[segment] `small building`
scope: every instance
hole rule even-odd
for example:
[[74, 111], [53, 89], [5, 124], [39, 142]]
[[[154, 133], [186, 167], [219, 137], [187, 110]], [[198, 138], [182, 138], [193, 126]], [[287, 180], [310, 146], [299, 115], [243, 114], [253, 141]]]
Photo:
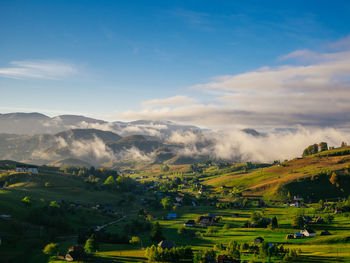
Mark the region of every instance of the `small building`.
[[18, 172], [26, 172], [26, 168], [21, 167], [17, 167], [15, 171]]
[[29, 173], [38, 174], [39, 170], [38, 172], [38, 168], [32, 167], [27, 169], [29, 170], [28, 171]]
[[178, 196], [175, 198], [177, 203], [178, 201], [179, 203], [182, 202], [183, 198], [184, 197]]
[[168, 213], [167, 218], [168, 219], [173, 219], [177, 218], [177, 213]]
[[306, 237], [312, 237], [316, 236], [316, 232], [313, 230], [309, 228], [307, 228], [300, 231], [301, 235], [302, 234]]
[[254, 239], [254, 243], [257, 244], [261, 244], [264, 240], [264, 238], [260, 237], [258, 237]]
[[288, 234], [286, 237], [287, 240], [292, 239], [294, 239], [294, 235], [292, 234]]
[[184, 225], [187, 227], [194, 227], [195, 225], [195, 220], [188, 220]]
[[158, 247], [160, 247], [164, 249], [170, 249], [174, 247], [176, 247], [176, 246], [175, 242], [174, 242], [170, 240], [164, 240], [158, 243]]
[[65, 256], [65, 260], [68, 261], [79, 261], [84, 260], [87, 256], [87, 255], [83, 247], [79, 246], [74, 246], [69, 248], [67, 254]]
[[296, 200], [294, 200], [290, 202], [290, 207], [301, 207], [301, 205], [300, 201]]
[[340, 208], [336, 207], [338, 208], [335, 208], [334, 213], [335, 214], [339, 214], [343, 212]]
[[202, 226], [210, 226], [214, 224], [215, 222], [215, 218], [209, 215], [210, 216], [201, 216], [198, 221], [198, 223]]
[[295, 240], [296, 239], [300, 239], [304, 237], [305, 236], [301, 233], [295, 233], [293, 235]]

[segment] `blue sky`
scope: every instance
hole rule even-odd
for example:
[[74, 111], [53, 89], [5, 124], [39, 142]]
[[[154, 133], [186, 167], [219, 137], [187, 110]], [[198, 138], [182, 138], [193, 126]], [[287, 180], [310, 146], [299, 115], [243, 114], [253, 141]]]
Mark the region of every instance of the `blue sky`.
[[[222, 78], [230, 78], [265, 67], [272, 69], [282, 66], [298, 67], [323, 63], [329, 64], [330, 60], [321, 59], [327, 54], [337, 55], [349, 50], [350, 1], [148, 1], [24, 1], [2, 0], [0, 4], [0, 88], [2, 100], [0, 107], [0, 112], [25, 111], [39, 111], [51, 115], [67, 113], [81, 114], [110, 120], [143, 118], [168, 119], [198, 123], [202, 125], [220, 125], [209, 121], [201, 123], [198, 116], [188, 116], [182, 112], [205, 110], [206, 114], [213, 117], [236, 114], [243, 112], [260, 119], [259, 113], [276, 113], [282, 105], [277, 105], [272, 109], [265, 105], [257, 108], [245, 107], [246, 98], [236, 97], [243, 94], [241, 89], [231, 86], [242, 84], [235, 82], [226, 88]], [[348, 90], [349, 73], [345, 67], [341, 78], [346, 84], [334, 100], [340, 105], [335, 118], [340, 118], [348, 113], [348, 109], [344, 108], [340, 99]], [[299, 104], [291, 104], [289, 113], [281, 109], [293, 121], [282, 125], [303, 123], [316, 115], [304, 117], [293, 109]], [[255, 102], [261, 100], [266, 88], [255, 83], [249, 94], [260, 93], [259, 97], [253, 97]], [[301, 93], [310, 94], [310, 86], [303, 87]], [[321, 119], [316, 125], [327, 125], [328, 120]], [[240, 124], [245, 118], [241, 117], [231, 120]], [[330, 69], [330, 78], [326, 82], [338, 74]], [[260, 125], [275, 125], [269, 120]], [[221, 122], [231, 122], [230, 118], [223, 118]], [[310, 77], [316, 79], [314, 70]], [[279, 93], [290, 92], [290, 88]], [[294, 51], [307, 51], [301, 54]]]

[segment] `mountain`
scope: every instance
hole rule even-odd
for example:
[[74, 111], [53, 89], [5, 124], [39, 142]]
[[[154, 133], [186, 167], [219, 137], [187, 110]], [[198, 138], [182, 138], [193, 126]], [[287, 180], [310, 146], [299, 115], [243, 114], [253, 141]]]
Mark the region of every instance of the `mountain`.
[[122, 137], [115, 133], [109, 131], [105, 131], [94, 129], [72, 129], [70, 130], [58, 133], [54, 136], [59, 137], [60, 137], [66, 140], [66, 141], [83, 140], [93, 140], [96, 138], [98, 138], [105, 142], [115, 142], [121, 139]]
[[53, 134], [72, 129], [95, 129], [113, 132], [122, 136], [137, 135], [154, 136], [162, 138], [167, 138], [175, 131], [181, 132], [188, 131], [200, 131], [201, 129], [195, 126], [181, 125], [168, 121], [157, 121], [141, 120], [129, 122], [119, 122], [121, 121], [109, 122], [105, 121], [78, 115], [62, 115], [51, 118], [45, 115], [38, 113], [9, 113], [7, 114], [0, 114], [0, 133], [23, 135]]

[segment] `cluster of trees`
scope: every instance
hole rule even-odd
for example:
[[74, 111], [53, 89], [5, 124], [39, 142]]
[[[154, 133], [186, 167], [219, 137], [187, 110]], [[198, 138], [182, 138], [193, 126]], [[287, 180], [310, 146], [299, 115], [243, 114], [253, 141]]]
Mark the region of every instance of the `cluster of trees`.
[[283, 245], [279, 246], [264, 242], [259, 246], [254, 244], [244, 243], [239, 243], [235, 241], [229, 243], [226, 248], [223, 244], [214, 245], [214, 248], [206, 251], [201, 251], [194, 256], [194, 263], [207, 263], [216, 262], [217, 254], [222, 255], [226, 255], [229, 259], [235, 260], [239, 262], [243, 254], [253, 254], [253, 259], [258, 258], [259, 262], [262, 258], [263, 260], [268, 259], [269, 263], [272, 257], [283, 259], [285, 261], [291, 261], [295, 260], [300, 255], [301, 251], [285, 249]]
[[266, 227], [270, 226], [272, 229], [277, 228], [278, 228], [278, 221], [275, 215], [272, 219], [266, 218], [264, 218], [262, 214], [260, 212], [256, 212], [256, 211], [252, 213], [250, 219], [251, 222], [254, 227]]
[[109, 176], [104, 182], [104, 185], [107, 189], [115, 191], [126, 192], [134, 192], [137, 187], [137, 182], [131, 178], [129, 177], [117, 177], [116, 180], [113, 176]]
[[160, 247], [155, 247], [157, 246], [153, 245], [150, 247], [146, 248], [145, 255], [150, 262], [179, 262], [183, 260], [193, 260], [193, 252], [191, 247], [176, 247], [169, 249], [164, 249]]
[[322, 142], [318, 144], [314, 144], [307, 147], [303, 152], [303, 156], [307, 156], [309, 155], [316, 154], [316, 153], [328, 150], [328, 146], [326, 142]]
[[103, 179], [107, 178], [109, 176], [117, 177], [118, 176], [118, 172], [114, 170], [111, 170], [103, 168], [96, 169], [96, 168], [92, 166], [93, 167], [88, 168], [68, 167], [64, 167], [60, 168], [61, 171], [65, 173], [79, 176], [84, 177], [92, 176]]

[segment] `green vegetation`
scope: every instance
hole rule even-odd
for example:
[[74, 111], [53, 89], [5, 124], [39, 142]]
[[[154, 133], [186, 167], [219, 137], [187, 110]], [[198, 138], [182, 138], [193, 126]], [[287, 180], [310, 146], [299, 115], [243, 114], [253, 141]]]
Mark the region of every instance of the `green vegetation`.
[[[350, 181], [349, 170], [350, 156], [344, 154], [349, 147], [327, 150], [320, 144], [322, 151], [304, 157], [269, 165], [265, 164], [245, 163], [237, 164], [208, 161], [191, 165], [168, 165], [168, 170], [159, 165], [136, 171], [129, 176], [120, 176], [117, 172], [103, 169], [67, 167], [63, 168], [39, 167], [39, 174], [19, 173], [14, 171], [16, 164], [1, 162], [6, 169], [0, 170], [0, 206], [2, 213], [0, 220], [0, 235], [3, 241], [0, 250], [3, 262], [19, 262], [25, 256], [29, 262], [61, 262], [66, 253], [81, 250], [87, 252], [91, 262], [145, 262], [149, 261], [170, 262], [213, 262], [219, 260], [240, 260], [244, 262], [326, 262], [333, 261], [350, 262], [350, 220]], [[303, 229], [313, 230], [317, 236], [304, 236], [300, 233]], [[160, 241], [166, 241], [164, 247], [157, 246]], [[338, 155], [332, 155], [335, 151], [343, 153]], [[172, 211], [173, 217], [168, 212]]]

